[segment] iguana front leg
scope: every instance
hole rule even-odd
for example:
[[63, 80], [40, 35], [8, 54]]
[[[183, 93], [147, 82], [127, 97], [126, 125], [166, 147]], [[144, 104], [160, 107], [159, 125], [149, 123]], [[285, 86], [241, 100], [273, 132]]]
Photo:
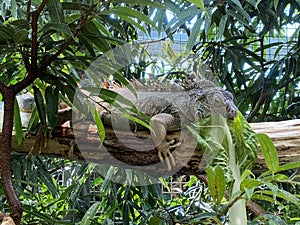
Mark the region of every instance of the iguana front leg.
[[171, 152], [170, 149], [178, 146], [182, 143], [178, 143], [174, 144], [174, 140], [170, 142], [169, 143], [166, 139], [167, 130], [168, 126], [175, 122], [175, 118], [171, 115], [166, 113], [161, 113], [156, 115], [151, 118], [151, 124], [150, 124], [152, 129], [151, 132], [151, 137], [158, 151], [158, 156], [161, 162], [166, 161], [167, 167], [169, 171], [174, 167], [176, 166], [176, 163], [174, 157]]

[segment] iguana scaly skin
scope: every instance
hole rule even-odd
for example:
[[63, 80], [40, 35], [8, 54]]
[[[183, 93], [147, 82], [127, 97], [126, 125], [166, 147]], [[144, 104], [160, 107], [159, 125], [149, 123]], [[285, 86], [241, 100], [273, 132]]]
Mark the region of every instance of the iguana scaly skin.
[[[158, 155], [161, 162], [166, 161], [168, 170], [175, 166], [175, 161], [170, 149], [178, 146], [178, 144], [168, 143], [165, 138], [168, 131], [176, 131], [181, 130], [184, 126], [200, 120], [209, 116], [219, 114], [228, 119], [233, 120], [238, 115], [238, 110], [234, 103], [232, 94], [229, 92], [222, 89], [209, 80], [201, 80], [196, 83], [190, 85], [185, 88], [185, 90], [158, 90], [162, 88], [153, 88], [157, 90], [152, 92], [147, 90], [147, 88], [138, 88], [137, 93], [138, 97], [135, 102], [137, 109], [151, 118], [151, 122], [150, 125], [152, 129], [151, 133], [151, 137], [158, 151]], [[118, 114], [103, 113], [102, 116], [103, 123], [108, 126], [112, 126], [117, 129], [129, 128], [125, 118], [118, 116]], [[121, 95], [123, 91], [117, 90]], [[130, 126], [134, 126], [132, 122]], [[140, 130], [139, 126], [136, 127]]]

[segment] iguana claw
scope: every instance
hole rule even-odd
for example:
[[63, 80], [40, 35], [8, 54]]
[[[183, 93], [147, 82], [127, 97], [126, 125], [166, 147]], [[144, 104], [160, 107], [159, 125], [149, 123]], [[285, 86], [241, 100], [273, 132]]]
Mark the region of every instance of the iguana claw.
[[[176, 166], [176, 163], [173, 155], [170, 150], [172, 148], [174, 148], [180, 145], [181, 144], [180, 142], [176, 143], [175, 144], [175, 140], [168, 142], [165, 139], [157, 148], [158, 152], [158, 156], [161, 162], [166, 162], [168, 171], [169, 171], [174, 167]], [[170, 162], [171, 160], [171, 164]]]

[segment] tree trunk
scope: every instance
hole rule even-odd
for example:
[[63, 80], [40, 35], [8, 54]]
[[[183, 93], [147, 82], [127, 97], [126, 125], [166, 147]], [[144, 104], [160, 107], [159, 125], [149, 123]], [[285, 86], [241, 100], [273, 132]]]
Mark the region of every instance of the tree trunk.
[[[149, 138], [150, 134], [146, 131], [129, 132], [123, 131], [115, 131], [110, 128], [105, 128], [105, 139], [103, 143], [100, 142], [97, 132], [92, 125], [86, 123], [82, 123], [80, 128], [74, 130], [64, 127], [57, 128], [53, 133], [51, 138], [47, 138], [47, 144], [40, 152], [36, 151], [32, 154], [38, 154], [76, 160], [84, 160], [101, 164], [109, 164], [126, 168], [131, 168], [146, 172], [155, 176], [165, 176], [176, 173], [179, 174], [200, 174], [204, 171], [206, 163], [205, 156], [201, 150], [195, 147], [195, 142], [191, 136], [184, 131], [172, 132], [167, 135], [167, 140], [177, 142], [181, 141], [181, 144], [172, 152], [176, 160], [177, 166], [168, 172], [165, 162], [161, 163], [157, 155], [157, 151]], [[250, 124], [255, 132], [269, 135], [277, 149], [279, 158], [281, 164], [298, 161], [300, 160], [300, 120], [291, 120], [287, 121], [259, 123], [252, 123]], [[36, 140], [34, 136], [25, 139], [21, 145], [17, 145], [16, 137], [14, 135], [12, 143], [13, 149], [18, 152], [29, 153]], [[254, 171], [262, 171], [267, 169], [261, 152], [259, 152], [256, 163], [254, 167]]]

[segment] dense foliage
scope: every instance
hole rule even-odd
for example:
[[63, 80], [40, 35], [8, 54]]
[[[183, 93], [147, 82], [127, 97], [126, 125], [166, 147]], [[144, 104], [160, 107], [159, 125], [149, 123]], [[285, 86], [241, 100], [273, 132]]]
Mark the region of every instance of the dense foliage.
[[[296, 0], [288, 1], [252, 0], [204, 1], [182, 0], [160, 2], [140, 0], [82, 1], [37, 0], [33, 1], [9, 0], [0, 2], [1, 7], [0, 28], [0, 79], [1, 85], [12, 87], [31, 76], [35, 77], [29, 85], [22, 85], [22, 92], [27, 91], [34, 93], [37, 107], [29, 127], [30, 131], [36, 129], [39, 118], [44, 128], [52, 127], [56, 124], [58, 104], [61, 100], [72, 104], [78, 82], [92, 62], [104, 53], [120, 45], [136, 41], [140, 32], [148, 34], [154, 29], [170, 40], [177, 31], [186, 32], [189, 38], [183, 53], [176, 55], [171, 48], [165, 47], [165, 59], [172, 68], [161, 70], [164, 75], [183, 73], [180, 66], [191, 54], [207, 63], [220, 83], [234, 94], [239, 108], [249, 121], [278, 120], [297, 117], [299, 113], [299, 22], [300, 1]], [[229, 139], [238, 144], [239, 150], [249, 148], [241, 136], [243, 129], [248, 130], [246, 122], [240, 114], [232, 128], [222, 124], [232, 134], [223, 147], [228, 162], [222, 162], [207, 169], [208, 181], [208, 189], [194, 176], [187, 177], [187, 183], [182, 187], [177, 187], [178, 195], [162, 194], [159, 184], [137, 187], [132, 184], [138, 179], [148, 179], [131, 171], [60, 160], [49, 159], [33, 156], [29, 159], [17, 154], [12, 154], [12, 159], [15, 188], [24, 205], [23, 224], [114, 224], [120, 221], [124, 224], [173, 224], [177, 223], [198, 224], [227, 224], [232, 204], [242, 199], [255, 201], [263, 208], [267, 209], [267, 214], [257, 217], [252, 213], [246, 214], [250, 224], [293, 224], [299, 220], [298, 175], [289, 172], [300, 165], [297, 163], [279, 167], [275, 148], [265, 135], [256, 136], [263, 146], [264, 153], [269, 171], [256, 175], [249, 170], [251, 162], [246, 160], [246, 150], [236, 155], [239, 166], [246, 162], [240, 173], [230, 176], [226, 172], [236, 170], [237, 166], [230, 162], [229, 152], [233, 150]], [[115, 75], [118, 80], [125, 82], [119, 75], [142, 77], [148, 66], [153, 66], [156, 61], [134, 65], [135, 71], [125, 69]], [[23, 135], [17, 105], [14, 114], [15, 127], [21, 143]], [[114, 183], [109, 180], [110, 176], [122, 176], [128, 178], [124, 185]], [[107, 170], [106, 177], [90, 177], [91, 172], [99, 170]], [[1, 206], [3, 212], [7, 210], [7, 203], [4, 196]], [[199, 135], [198, 141], [210, 141], [208, 137]], [[169, 189], [168, 180], [162, 180], [164, 189]], [[238, 187], [233, 185], [232, 176], [240, 182]], [[251, 161], [255, 155], [254, 147], [252, 148]], [[196, 66], [191, 69], [198, 73]], [[296, 28], [290, 31], [289, 27]]]

